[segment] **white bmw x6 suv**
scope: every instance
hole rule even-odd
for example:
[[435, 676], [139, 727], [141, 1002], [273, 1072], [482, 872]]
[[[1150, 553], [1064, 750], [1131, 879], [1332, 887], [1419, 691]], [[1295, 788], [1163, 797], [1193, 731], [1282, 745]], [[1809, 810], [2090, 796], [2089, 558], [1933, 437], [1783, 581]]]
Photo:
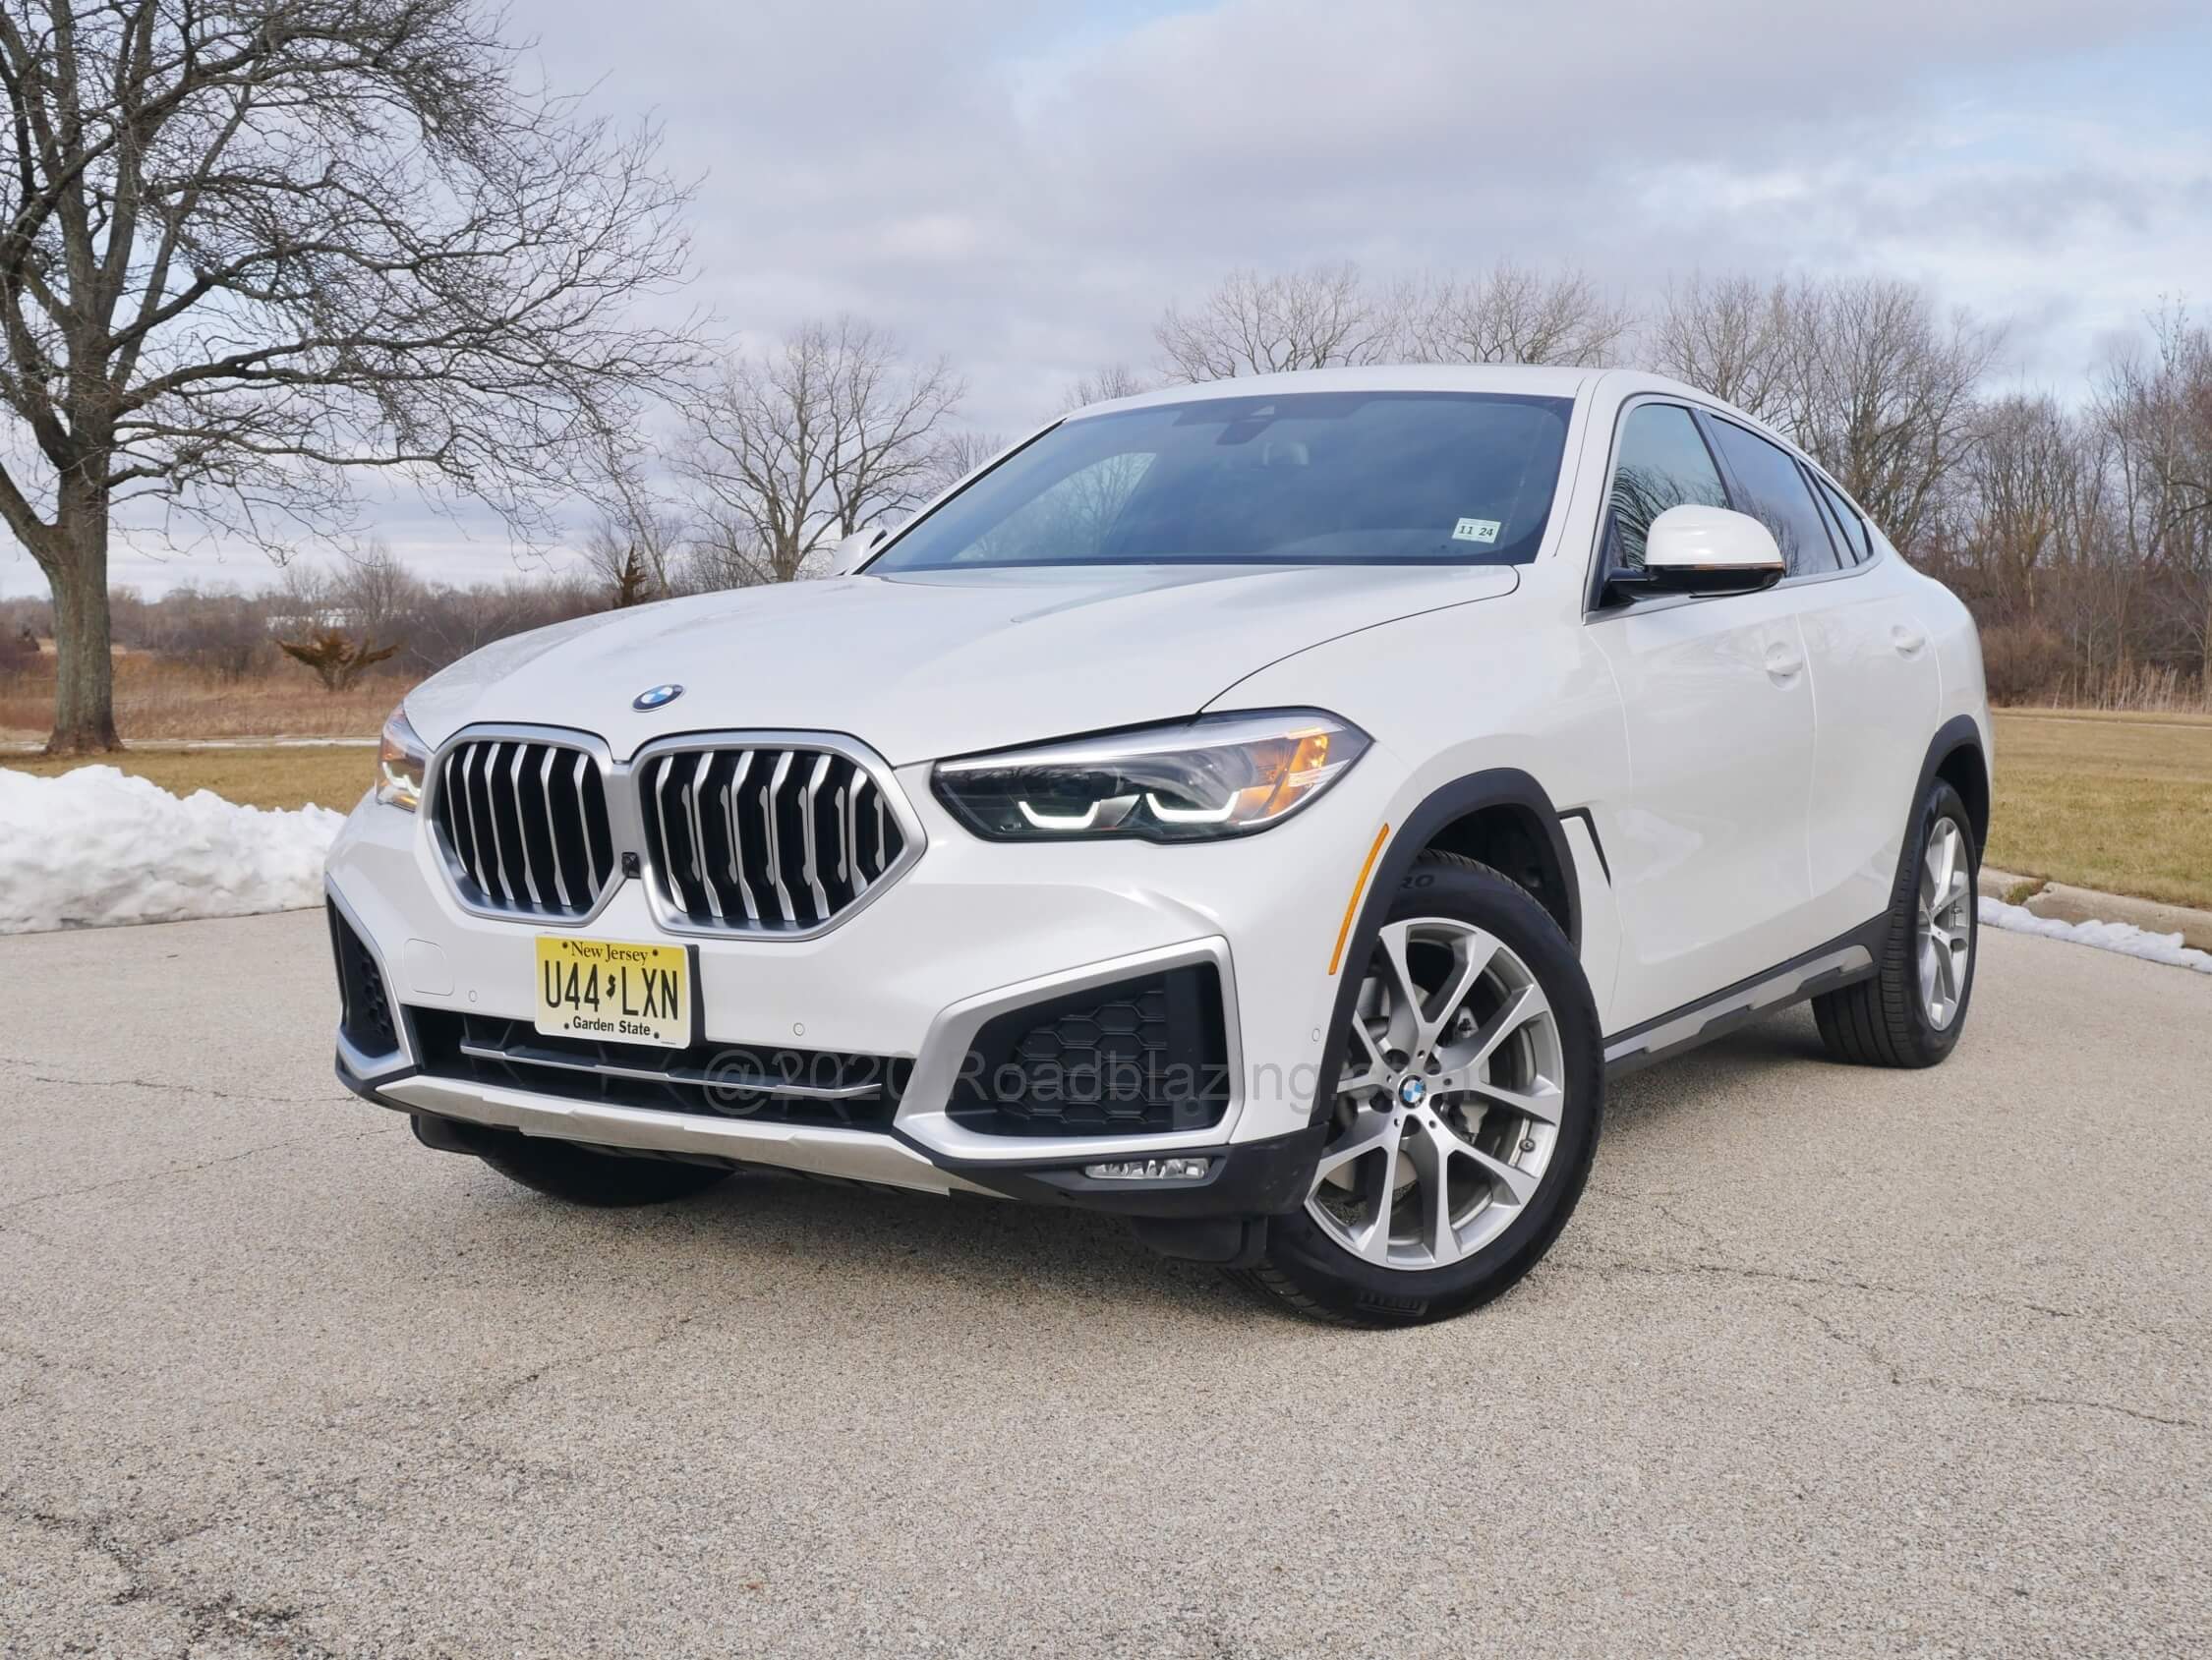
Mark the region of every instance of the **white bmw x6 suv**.
[[1990, 738], [1978, 639], [1963, 606], [1905, 563], [1831, 478], [1749, 417], [1682, 385], [1632, 372], [1490, 369], [1327, 371], [1175, 389], [1092, 407], [1054, 423], [948, 492], [892, 537], [847, 542], [837, 577], [625, 609], [494, 645], [411, 692], [384, 731], [378, 776], [329, 856], [329, 918], [343, 999], [337, 1070], [355, 1092], [411, 1115], [419, 1138], [566, 1200], [618, 1205], [690, 1195], [749, 1164], [934, 1193], [973, 1193], [1121, 1213], [1159, 1250], [1225, 1266], [1310, 1314], [1376, 1325], [1445, 1317], [1510, 1287], [1560, 1233], [1593, 1165], [1607, 1079], [1808, 997], [1829, 1049], [1843, 1061], [1924, 1067], [1952, 1049], [1973, 990], [1975, 867], [1990, 809]]

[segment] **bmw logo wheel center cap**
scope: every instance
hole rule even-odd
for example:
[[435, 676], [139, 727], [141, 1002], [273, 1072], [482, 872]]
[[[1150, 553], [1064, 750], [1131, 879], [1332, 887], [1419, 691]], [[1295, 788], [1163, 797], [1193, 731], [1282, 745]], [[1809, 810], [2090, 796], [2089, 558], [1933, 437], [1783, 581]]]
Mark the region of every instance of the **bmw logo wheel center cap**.
[[1427, 1085], [1422, 1077], [1410, 1076], [1401, 1080], [1397, 1090], [1398, 1097], [1403, 1106], [1409, 1109], [1419, 1108], [1425, 1101], [1427, 1091]]
[[679, 684], [670, 683], [656, 686], [643, 691], [633, 699], [632, 709], [641, 712], [648, 712], [664, 707], [682, 695], [684, 688]]

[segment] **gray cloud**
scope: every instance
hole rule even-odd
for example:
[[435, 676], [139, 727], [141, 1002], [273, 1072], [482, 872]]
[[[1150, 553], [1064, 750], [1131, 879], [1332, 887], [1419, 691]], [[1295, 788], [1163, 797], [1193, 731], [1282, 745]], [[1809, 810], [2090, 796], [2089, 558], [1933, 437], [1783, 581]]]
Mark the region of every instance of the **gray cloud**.
[[[1049, 412], [1065, 382], [1107, 362], [1149, 360], [1151, 321], [1166, 301], [1193, 296], [1229, 266], [1356, 258], [1378, 271], [1518, 259], [1579, 262], [1632, 297], [1688, 266], [1884, 270], [1932, 283], [1947, 299], [2016, 318], [2014, 359], [2023, 377], [2074, 377], [2115, 331], [2212, 263], [2212, 117], [2186, 92], [2156, 97], [2147, 73], [2212, 50], [2212, 29], [2169, 0], [1863, 0], [1840, 11], [1736, 0], [1592, 0], [1568, 8], [1456, 0], [1231, 0], [1167, 9], [1162, 0], [1115, 0], [1083, 13], [1040, 0], [785, 0], [707, 7], [669, 0], [540, 0], [519, 13], [555, 86], [593, 86], [592, 108], [663, 122], [673, 166], [706, 176], [694, 220], [703, 299], [735, 329], [771, 333], [807, 316], [850, 308], [956, 361], [973, 382], [967, 418], [984, 429], [1018, 428]], [[393, 537], [430, 557], [441, 538], [409, 521]]]
[[[771, 5], [701, 15], [641, 5], [611, 37], [599, 8], [562, 7], [544, 19], [546, 53], [559, 76], [603, 72], [606, 100], [660, 109], [680, 161], [712, 168], [699, 218], [707, 289], [736, 326], [772, 330], [809, 313], [852, 306], [960, 360], [975, 379], [974, 419], [1003, 427], [1039, 414], [1065, 379], [1101, 362], [1149, 354], [1148, 323], [1164, 301], [1198, 289], [1228, 265], [1354, 257], [1381, 268], [1518, 258], [1585, 262], [1627, 290], [1687, 263], [1860, 264], [1864, 238], [1916, 276], [1956, 265], [1959, 249], [2064, 248], [2084, 222], [2142, 245], [2169, 231], [2185, 186], [2142, 183], [2108, 165], [2026, 166], [1994, 189], [1976, 168], [1931, 150], [1963, 89], [2147, 42], [2183, 19], [2175, 4], [2121, 0], [2088, 12], [2070, 0], [1938, 4], [1873, 0], [1813, 24], [1802, 8], [1707, 0], [1548, 8], [1380, 0], [1228, 0], [1121, 26], [1001, 0], [944, 6]], [[1794, 172], [1817, 183], [1817, 202], [1740, 197], [1741, 187]], [[2125, 87], [2113, 86], [2111, 115], [2127, 115]]]

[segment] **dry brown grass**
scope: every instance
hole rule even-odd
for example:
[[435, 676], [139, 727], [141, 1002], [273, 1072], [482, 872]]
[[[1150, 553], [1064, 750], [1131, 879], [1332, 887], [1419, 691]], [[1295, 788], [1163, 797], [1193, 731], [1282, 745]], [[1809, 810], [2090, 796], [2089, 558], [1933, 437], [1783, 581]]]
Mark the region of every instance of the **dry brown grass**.
[[[404, 678], [376, 676], [343, 693], [325, 693], [307, 670], [288, 664], [269, 674], [233, 681], [188, 663], [158, 660], [141, 654], [120, 654], [116, 660], [117, 729], [124, 740], [249, 737], [376, 737], [383, 719], [412, 683]], [[0, 681], [0, 742], [42, 742], [51, 727], [53, 686], [49, 675], [32, 672]]]
[[283, 747], [199, 748], [145, 748], [88, 760], [0, 755], [0, 765], [49, 776], [87, 765], [116, 765], [128, 773], [146, 777], [178, 796], [206, 788], [234, 802], [259, 807], [296, 809], [309, 803], [340, 810], [350, 809], [369, 785], [375, 767], [375, 750], [361, 744]]
[[2212, 717], [2172, 715], [2015, 710], [1997, 713], [1996, 796], [1988, 861], [2002, 870], [2107, 891], [2212, 908]]
[[2184, 674], [2178, 668], [2135, 663], [2091, 671], [2072, 666], [2065, 643], [2047, 632], [1999, 626], [1983, 630], [1982, 638], [1991, 698], [2009, 707], [2125, 713], [2184, 713], [2212, 716], [2212, 680]]

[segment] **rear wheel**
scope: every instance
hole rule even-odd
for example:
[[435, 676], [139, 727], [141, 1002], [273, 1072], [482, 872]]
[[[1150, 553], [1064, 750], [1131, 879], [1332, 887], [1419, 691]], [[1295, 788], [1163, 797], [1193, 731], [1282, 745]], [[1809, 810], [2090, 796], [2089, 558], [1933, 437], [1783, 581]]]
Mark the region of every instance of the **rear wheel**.
[[1344, 1065], [1329, 1102], [1330, 1128], [1303, 1210], [1272, 1220], [1262, 1261], [1239, 1276], [1310, 1315], [1353, 1324], [1392, 1325], [1434, 1321], [1472, 1309], [1509, 1288], [1542, 1258], [1569, 1218], [1585, 1183], [1599, 1136], [1603, 1081], [1597, 1016], [1573, 947], [1547, 913], [1525, 890], [1488, 868], [1451, 854], [1423, 854], [1394, 897], [1351, 1013]]
[[728, 1168], [660, 1158], [622, 1156], [556, 1139], [531, 1137], [510, 1131], [479, 1131], [469, 1138], [468, 1149], [498, 1173], [530, 1189], [570, 1203], [603, 1208], [631, 1207], [682, 1199], [717, 1185], [735, 1173]]
[[1967, 1013], [1973, 983], [1977, 941], [1976, 885], [1978, 858], [1970, 815], [1953, 787], [1938, 779], [1918, 807], [1891, 905], [1875, 977], [1814, 999], [1814, 1013], [1825, 1045], [1833, 1056], [1848, 1062], [1895, 1067], [1924, 1067], [1941, 1062], [1953, 1050]]

